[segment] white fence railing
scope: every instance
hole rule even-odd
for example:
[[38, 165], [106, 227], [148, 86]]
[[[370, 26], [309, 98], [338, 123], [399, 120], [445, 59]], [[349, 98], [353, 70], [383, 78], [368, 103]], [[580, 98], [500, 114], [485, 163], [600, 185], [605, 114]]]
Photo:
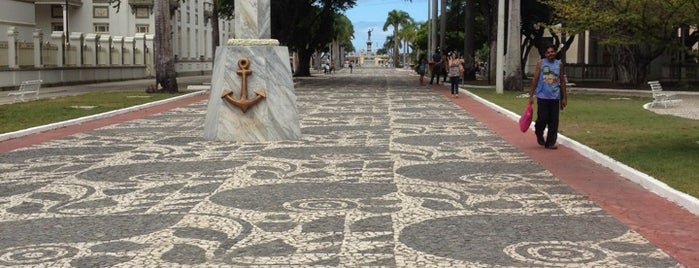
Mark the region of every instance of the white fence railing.
[[[153, 36], [140, 33], [133, 36], [113, 36], [102, 34], [71, 32], [67, 39], [63, 32], [54, 32], [46, 36], [38, 29], [33, 32], [33, 40], [20, 40], [18, 31], [11, 26], [7, 32], [7, 41], [0, 41], [0, 88], [8, 88], [17, 87], [23, 80], [32, 79], [42, 79], [46, 85], [102, 81], [107, 80], [121, 80], [154, 77], [153, 54]], [[202, 59], [192, 60], [176, 61], [176, 71], [184, 75], [198, 75], [210, 73], [212, 66], [211, 58]]]

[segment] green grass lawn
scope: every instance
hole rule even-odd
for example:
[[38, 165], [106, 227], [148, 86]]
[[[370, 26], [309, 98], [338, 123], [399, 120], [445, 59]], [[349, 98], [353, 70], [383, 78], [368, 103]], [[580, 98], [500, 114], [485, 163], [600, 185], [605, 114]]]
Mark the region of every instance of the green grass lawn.
[[[124, 92], [108, 92], [88, 93], [75, 96], [60, 97], [53, 99], [42, 99], [34, 101], [0, 105], [0, 133], [6, 133], [28, 128], [82, 117], [115, 110], [183, 95], [192, 92], [182, 92], [175, 94], [160, 93], [158, 94], [150, 94], [143, 92], [128, 91]], [[94, 106], [94, 108], [89, 108], [89, 106]]]
[[[564, 135], [666, 183], [673, 188], [699, 198], [699, 120], [686, 119], [669, 115], [660, 115], [643, 109], [643, 104], [651, 102], [651, 97], [624, 96], [601, 94], [593, 94], [573, 92], [568, 96], [568, 106], [561, 114], [559, 132]], [[507, 92], [497, 95], [493, 89], [467, 89], [471, 92], [502, 107], [519, 114], [524, 110], [528, 99], [515, 97], [523, 92]]]

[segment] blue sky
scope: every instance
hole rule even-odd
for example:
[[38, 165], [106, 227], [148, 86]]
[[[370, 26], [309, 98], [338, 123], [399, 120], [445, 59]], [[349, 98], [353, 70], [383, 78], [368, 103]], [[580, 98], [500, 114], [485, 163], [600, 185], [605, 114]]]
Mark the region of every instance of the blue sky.
[[383, 46], [387, 36], [392, 34], [393, 28], [389, 26], [385, 33], [382, 29], [388, 15], [391, 10], [401, 10], [406, 12], [417, 22], [423, 22], [427, 21], [428, 13], [428, 0], [412, 0], [412, 2], [403, 0], [357, 0], [355, 7], [346, 11], [345, 14], [353, 24], [355, 33], [352, 41], [356, 49], [366, 49], [367, 35], [368, 30], [373, 28], [371, 38], [373, 51]]

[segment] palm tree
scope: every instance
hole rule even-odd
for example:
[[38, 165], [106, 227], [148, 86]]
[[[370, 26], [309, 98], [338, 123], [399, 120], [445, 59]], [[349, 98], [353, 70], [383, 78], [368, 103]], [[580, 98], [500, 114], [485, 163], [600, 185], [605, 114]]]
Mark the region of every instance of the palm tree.
[[383, 31], [387, 31], [389, 26], [393, 26], [394, 45], [393, 54], [393, 58], [394, 66], [397, 66], [398, 58], [398, 44], [399, 40], [398, 36], [399, 26], [401, 25], [405, 25], [407, 22], [414, 23], [414, 21], [407, 12], [403, 11], [399, 11], [394, 9], [388, 13], [388, 17], [383, 27]]
[[403, 40], [404, 44], [404, 52], [403, 59], [404, 65], [408, 62], [406, 56], [407, 58], [409, 44], [413, 42], [415, 39], [417, 35], [417, 25], [413, 23], [407, 23], [404, 25], [402, 25], [402, 29], [399, 31], [398, 35], [401, 40]]
[[334, 27], [335, 37], [333, 43], [335, 43], [339, 46], [336, 57], [338, 65], [342, 65], [344, 61], [344, 52], [347, 44], [351, 45], [351, 41], [354, 37], [354, 29], [352, 24], [350, 20], [345, 15], [341, 13], [337, 13], [335, 17], [335, 22]]

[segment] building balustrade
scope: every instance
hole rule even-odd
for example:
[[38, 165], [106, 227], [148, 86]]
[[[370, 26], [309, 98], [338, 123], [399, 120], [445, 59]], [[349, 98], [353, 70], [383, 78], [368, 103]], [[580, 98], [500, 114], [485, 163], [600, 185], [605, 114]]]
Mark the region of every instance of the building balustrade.
[[144, 56], [149, 47], [153, 48], [153, 40], [152, 35], [138, 34], [133, 37], [103, 35], [91, 33], [87, 34], [72, 32], [69, 37], [69, 43], [63, 44], [64, 32], [53, 32], [50, 36], [50, 40], [44, 40], [44, 35], [36, 30], [33, 41], [20, 40], [17, 37], [17, 31], [11, 26], [8, 35], [8, 41], [0, 43], [0, 69], [6, 70], [10, 69], [52, 67], [61, 67], [65, 65], [73, 67], [89, 66], [126, 65], [145, 65], [147, 61]]
[[[34, 3], [37, 4], [49, 4], [53, 5], [58, 4], [65, 4], [66, 2], [65, 0], [34, 0]], [[71, 6], [79, 7], [83, 5], [83, 1], [81, 0], [68, 0], [67, 2], [70, 7]]]

